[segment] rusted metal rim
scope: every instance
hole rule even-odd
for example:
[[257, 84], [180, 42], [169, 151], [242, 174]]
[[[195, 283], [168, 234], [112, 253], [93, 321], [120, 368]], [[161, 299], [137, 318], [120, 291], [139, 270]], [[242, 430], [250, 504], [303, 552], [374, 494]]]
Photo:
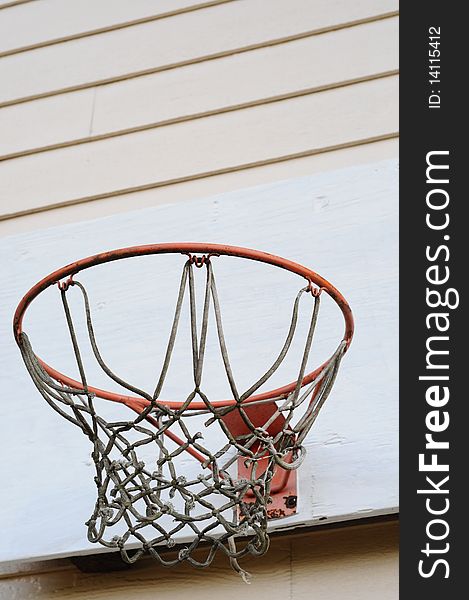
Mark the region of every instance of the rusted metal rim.
[[[25, 312], [33, 300], [47, 288], [88, 268], [117, 260], [138, 256], [174, 253], [189, 254], [197, 266], [202, 266], [208, 256], [232, 256], [261, 262], [281, 268], [303, 277], [314, 293], [325, 292], [336, 302], [343, 314], [345, 325], [343, 340], [348, 348], [353, 337], [354, 325], [352, 312], [345, 298], [335, 287], [317, 273], [295, 262], [261, 251], [240, 247], [216, 244], [184, 242], [186, 243], [169, 243], [135, 246], [108, 251], [79, 260], [55, 271], [41, 280], [29, 290], [21, 300], [15, 312], [13, 323], [14, 336], [17, 343], [21, 344], [22, 323]], [[128, 396], [88, 386], [89, 391], [101, 398], [127, 404], [145, 406], [149, 401], [135, 396]], [[297, 382], [295, 381], [287, 385], [251, 397], [246, 401], [251, 402], [285, 397], [294, 390]], [[55, 380], [76, 389], [83, 389], [82, 384], [59, 372], [38, 357], [43, 368]], [[329, 363], [332, 356], [319, 367], [304, 377], [302, 385], [310, 384]], [[158, 403], [164, 404], [173, 410], [179, 408], [184, 402], [159, 400]], [[223, 407], [235, 404], [235, 399], [214, 401], [213, 406]], [[203, 402], [193, 402], [190, 407], [196, 410], [207, 408]], [[201, 256], [191, 256], [196, 254]]]

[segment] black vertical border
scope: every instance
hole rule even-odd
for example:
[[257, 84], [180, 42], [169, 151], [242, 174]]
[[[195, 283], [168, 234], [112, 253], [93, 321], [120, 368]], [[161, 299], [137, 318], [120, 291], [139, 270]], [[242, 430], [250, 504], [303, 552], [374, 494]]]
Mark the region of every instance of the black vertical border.
[[[401, 2], [400, 56], [401, 74], [400, 101], [401, 119], [400, 182], [400, 478], [401, 532], [400, 571], [400, 598], [450, 599], [466, 594], [466, 538], [469, 534], [466, 491], [468, 478], [469, 436], [468, 407], [469, 401], [469, 318], [465, 312], [469, 249], [469, 221], [467, 217], [469, 204], [466, 157], [469, 153], [466, 142], [469, 126], [467, 117], [469, 52], [467, 26], [463, 13], [464, 4], [427, 0], [427, 2]], [[426, 270], [429, 265], [425, 255], [426, 246], [438, 247], [443, 234], [429, 229], [426, 225], [426, 153], [433, 150], [449, 150], [449, 185], [445, 186], [450, 194], [450, 224], [448, 229], [450, 256], [448, 263], [451, 275], [449, 285], [460, 292], [460, 306], [454, 310], [448, 310], [451, 322], [449, 331], [450, 399], [447, 406], [450, 416], [450, 428], [439, 438], [449, 440], [449, 450], [439, 452], [450, 464], [449, 492], [450, 508], [445, 516], [450, 528], [448, 553], [432, 556], [447, 558], [449, 565], [449, 577], [445, 579], [445, 569], [439, 567], [431, 577], [423, 578], [418, 573], [419, 560], [426, 557], [421, 551], [427, 542], [426, 525], [432, 517], [425, 509], [425, 497], [417, 494], [417, 489], [425, 487], [425, 475], [418, 470], [418, 454], [425, 451], [425, 416], [430, 409], [425, 400], [426, 384], [417, 379], [425, 370], [426, 340], [429, 334], [424, 320], [429, 310], [426, 304]], [[441, 108], [428, 109], [429, 83], [428, 29], [433, 26], [441, 28], [441, 88]]]

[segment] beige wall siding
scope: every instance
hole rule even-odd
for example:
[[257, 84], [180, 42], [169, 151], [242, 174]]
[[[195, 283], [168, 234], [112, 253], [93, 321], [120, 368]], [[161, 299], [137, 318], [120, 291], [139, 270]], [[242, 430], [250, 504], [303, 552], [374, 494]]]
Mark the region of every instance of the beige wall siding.
[[398, 126], [395, 98], [397, 94], [397, 77], [387, 77], [322, 92], [186, 122], [27, 156], [3, 162], [0, 168], [2, 177], [10, 196], [15, 199], [15, 212], [20, 213], [37, 209], [42, 206], [52, 206], [159, 186], [166, 183], [239, 169], [243, 167], [297, 156], [310, 154], [360, 141], [389, 138], [396, 134]]
[[152, 600], [156, 597], [160, 600], [171, 600], [188, 597], [192, 600], [204, 600], [217, 597], [227, 600], [238, 600], [240, 595], [247, 594], [259, 600], [309, 600], [313, 598], [324, 600], [396, 600], [398, 596], [398, 529], [396, 521], [388, 523], [352, 526], [341, 529], [319, 531], [287, 537], [273, 538], [269, 554], [259, 559], [251, 559], [247, 567], [253, 576], [251, 584], [248, 588], [226, 563], [226, 558], [220, 555], [209, 569], [197, 570], [185, 565], [167, 570], [151, 560], [142, 560], [129, 570], [97, 573], [82, 573], [67, 560], [25, 566], [23, 574], [13, 573], [6, 568], [0, 583], [0, 600], [46, 600], [59, 599], [116, 600]]
[[[396, 0], [363, 0], [353, 3], [342, 1], [272, 0], [267, 17], [263, 0], [234, 0], [183, 12], [188, 7], [179, 2], [178, 14], [51, 45], [47, 36], [57, 36], [41, 20], [36, 32], [44, 38], [39, 47], [0, 58], [0, 71], [3, 75], [5, 99], [13, 104], [0, 107], [0, 220], [9, 219], [52, 208], [106, 199], [112, 213], [112, 205], [122, 206], [122, 195], [129, 199], [129, 208], [148, 204], [148, 190], [155, 190], [154, 201], [158, 201], [156, 189], [216, 177], [219, 191], [224, 191], [220, 176], [226, 174], [227, 190], [237, 186], [231, 174], [238, 173], [239, 185], [254, 178], [243, 174], [263, 166], [282, 165], [277, 176], [274, 169], [265, 169], [273, 179], [289, 176], [284, 163], [397, 137], [397, 18], [392, 16], [397, 8]], [[27, 10], [39, 15], [51, 10], [56, 0], [36, 0], [0, 11], [11, 19], [8, 29], [20, 29]], [[102, 24], [104, 6], [75, 23], [75, 35]], [[148, 11], [147, 3], [132, 3], [134, 21]], [[54, 21], [72, 36], [68, 21], [59, 11]], [[46, 96], [23, 102], [25, 96], [36, 94]], [[84, 89], [61, 93], [73, 84]], [[113, 76], [118, 82], [102, 84]], [[117, 23], [112, 16], [109, 27]]]
[[[138, 0], [133, 2], [128, 0], [81, 0], [77, 2], [66, 0], [36, 0], [29, 6], [23, 6], [31, 0], [10, 3], [6, 0], [0, 0], [0, 9], [4, 5], [16, 7], [16, 10], [4, 13], [0, 22], [0, 56], [22, 52], [43, 45], [50, 45], [69, 39], [83, 37], [121, 28], [141, 22], [165, 18], [173, 15], [235, 0]], [[21, 28], [16, 27], [19, 21], [23, 24]]]
[[0, 104], [13, 103], [27, 99], [127, 78], [141, 74], [170, 68], [280, 41], [321, 32], [389, 14], [395, 6], [395, 0], [361, 0], [354, 2], [343, 0], [297, 0], [293, 3], [282, 0], [270, 0], [267, 15], [265, 0], [237, 0], [165, 19], [148, 22], [125, 28], [3, 57], [0, 63], [0, 80], [10, 82], [0, 90]]
[[397, 69], [398, 19], [394, 17], [262, 48], [205, 62], [134, 78], [107, 85], [13, 105], [0, 110], [0, 159], [57, 145], [71, 145], [80, 141], [185, 120], [199, 116], [251, 106], [270, 100], [293, 97], [395, 73]]

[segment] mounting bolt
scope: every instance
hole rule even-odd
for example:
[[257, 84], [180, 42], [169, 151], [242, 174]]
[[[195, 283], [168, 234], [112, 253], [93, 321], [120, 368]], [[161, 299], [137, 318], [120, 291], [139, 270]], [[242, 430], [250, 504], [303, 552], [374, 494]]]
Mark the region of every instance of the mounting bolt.
[[284, 497], [285, 501], [285, 504], [286, 508], [291, 509], [296, 508], [297, 504], [297, 496], [295, 495], [289, 495], [291, 496], [286, 496]]

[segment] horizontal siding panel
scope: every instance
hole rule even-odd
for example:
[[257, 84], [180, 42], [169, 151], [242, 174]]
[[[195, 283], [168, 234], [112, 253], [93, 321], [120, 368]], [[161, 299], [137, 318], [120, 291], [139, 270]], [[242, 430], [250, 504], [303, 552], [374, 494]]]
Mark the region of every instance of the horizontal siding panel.
[[141, 191], [98, 199], [91, 202], [72, 204], [25, 214], [20, 217], [14, 216], [17, 205], [13, 197], [5, 197], [2, 204], [3, 211], [10, 214], [11, 218], [0, 218], [0, 237], [91, 219], [107, 216], [139, 208], [144, 208], [176, 202], [191, 200], [250, 187], [307, 175], [395, 158], [399, 155], [399, 139], [395, 138], [348, 147], [321, 153], [202, 178], [194, 179]]
[[[389, 135], [398, 130], [397, 115], [397, 76], [376, 80], [251, 108], [94, 142], [5, 161], [0, 166], [0, 188], [4, 197], [14, 198], [17, 211], [36, 210], [41, 207], [138, 188], [155, 186], [172, 181], [231, 170], [296, 155], [316, 152], [360, 140]], [[0, 206], [6, 206], [6, 200], [0, 200]]]
[[0, 160], [6, 155], [23, 151], [35, 147], [83, 137], [90, 134], [95, 90], [90, 89], [64, 95], [59, 95], [26, 103], [0, 108]]
[[127, 80], [112, 84], [6, 107], [0, 110], [0, 157], [50, 145], [68, 143], [77, 139], [110, 134], [110, 133], [227, 109], [245, 104], [260, 102], [266, 99], [339, 84], [344, 81], [368, 78], [397, 69], [398, 65], [398, 18], [394, 17], [256, 50]]
[[265, 0], [240, 0], [151, 22], [0, 58], [0, 80], [9, 82], [0, 91], [0, 103], [8, 103], [29, 97], [53, 93], [58, 91], [126, 77], [133, 74], [152, 71], [228, 53], [278, 40], [335, 27], [356, 21], [373, 18], [396, 9], [398, 0], [315, 0], [297, 0], [293, 3], [282, 0], [270, 0], [267, 11]]
[[[79, 2], [63, 0], [41, 0], [17, 5], [14, 10], [3, 13], [0, 19], [0, 53], [9, 52], [26, 47], [105, 28], [115, 27], [133, 21], [168, 14], [194, 7], [216, 4], [233, 0], [171, 0], [140, 0], [136, 1], [122, 0], [80, 0]], [[0, 9], [2, 4], [6, 0], [0, 0]]]

